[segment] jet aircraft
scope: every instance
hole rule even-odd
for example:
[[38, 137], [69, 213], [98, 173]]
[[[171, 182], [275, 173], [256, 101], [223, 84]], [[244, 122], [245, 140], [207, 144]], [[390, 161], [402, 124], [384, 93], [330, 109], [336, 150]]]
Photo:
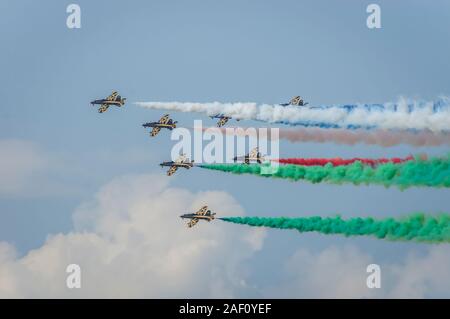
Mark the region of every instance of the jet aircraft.
[[105, 98], [92, 101], [91, 102], [92, 106], [96, 105], [100, 105], [100, 107], [98, 110], [99, 113], [102, 113], [106, 111], [111, 105], [119, 107], [122, 107], [125, 103], [126, 98], [122, 98], [118, 93], [117, 91], [113, 91], [112, 94]]
[[[225, 125], [232, 117], [228, 116], [226, 116], [223, 114], [217, 114], [209, 117], [212, 119], [214, 119], [215, 118], [220, 120], [217, 123], [217, 127], [221, 127]], [[238, 121], [241, 119], [235, 119]]]
[[241, 161], [245, 163], [246, 164], [250, 164], [251, 161], [258, 162], [256, 163], [260, 164], [265, 160], [264, 158], [259, 151], [257, 147], [253, 149], [247, 155], [243, 156], [237, 156], [233, 158], [234, 162]]
[[196, 225], [197, 224], [199, 220], [205, 220], [209, 222], [215, 219], [216, 214], [211, 212], [212, 211], [208, 209], [208, 206], [203, 206], [201, 209], [194, 213], [190, 213], [184, 214], [180, 216], [182, 219], [190, 219], [190, 220], [187, 225], [190, 228]]
[[294, 106], [305, 106], [309, 104], [308, 102], [304, 102], [303, 98], [300, 96], [295, 96], [287, 103], [280, 104], [280, 105], [285, 106], [291, 105]]
[[160, 163], [161, 168], [162, 167], [169, 167], [169, 169], [167, 172], [167, 176], [171, 176], [176, 172], [178, 168], [182, 167], [183, 168], [189, 169], [194, 166], [194, 161], [189, 161], [184, 154], [177, 158], [177, 160]]
[[164, 114], [166, 115], [162, 116], [158, 122], [152, 122], [146, 123], [142, 125], [144, 128], [152, 127], [153, 128], [151, 132], [150, 131], [150, 136], [153, 137], [157, 135], [160, 131], [162, 128], [166, 128], [170, 130], [172, 130], [177, 127], [176, 126], [177, 121], [173, 121], [173, 120], [169, 118], [169, 114]]

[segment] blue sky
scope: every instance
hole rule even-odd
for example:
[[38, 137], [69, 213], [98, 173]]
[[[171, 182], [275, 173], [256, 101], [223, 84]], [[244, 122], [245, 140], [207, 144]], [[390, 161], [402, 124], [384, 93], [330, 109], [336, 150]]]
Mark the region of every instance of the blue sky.
[[[67, 29], [66, 22], [68, 1], [19, 1], [0, 2], [0, 36], [2, 43], [0, 54], [0, 85], [2, 93], [0, 112], [0, 139], [3, 143], [2, 155], [12, 167], [2, 170], [4, 183], [17, 183], [17, 188], [0, 187], [0, 240], [14, 246], [19, 259], [46, 244], [52, 234], [74, 232], [73, 214], [93, 201], [106, 184], [124, 175], [138, 176], [148, 174], [165, 183], [165, 172], [156, 164], [169, 158], [172, 143], [166, 131], [151, 141], [140, 124], [160, 118], [162, 112], [139, 108], [131, 103], [137, 101], [253, 102], [264, 103], [280, 103], [299, 93], [315, 104], [394, 101], [400, 96], [432, 100], [442, 95], [449, 95], [450, 5], [445, 1], [347, 1], [222, 1], [75, 1], [81, 8], [81, 29]], [[309, 184], [230, 175], [199, 169], [194, 169], [174, 176], [168, 186], [193, 192], [220, 191], [232, 196], [247, 215], [278, 216], [334, 215], [353, 216], [399, 216], [418, 211], [433, 213], [448, 211], [450, 200], [447, 189], [410, 188], [404, 191], [376, 186]], [[238, 290], [233, 296], [278, 296], [282, 290], [280, 283], [289, 282], [294, 273], [288, 268], [296, 264], [299, 250], [313, 259], [334, 249], [338, 256], [364, 255], [382, 265], [405, 265], [414, 256], [427, 256], [435, 253], [427, 245], [412, 243], [395, 243], [366, 238], [346, 238], [270, 230], [265, 233], [263, 246], [239, 262], [252, 289], [244, 293]], [[311, 143], [297, 144], [281, 142], [280, 156], [305, 157], [394, 157], [425, 152], [431, 155], [448, 154], [446, 147], [415, 148], [404, 145], [387, 148], [366, 145], [344, 146]], [[89, 101], [108, 95], [113, 88], [129, 99], [125, 107], [98, 114]], [[378, 2], [382, 11], [382, 29], [372, 31], [366, 27], [366, 5]], [[191, 127], [195, 118], [212, 125], [216, 123], [200, 114], [171, 114], [183, 125]], [[317, 296], [303, 288], [290, 287], [288, 296]], [[450, 292], [430, 288], [419, 296], [448, 296]], [[224, 231], [248, 231], [235, 225], [221, 225]], [[187, 232], [183, 224], [177, 220], [177, 227], [166, 232]], [[437, 253], [449, 259], [450, 250], [442, 245]], [[403, 290], [392, 288], [385, 295], [402, 295]], [[175, 219], [182, 212], [170, 211], [167, 217]], [[394, 270], [390, 274], [394, 282], [398, 279]], [[198, 295], [186, 289], [186, 297]], [[308, 274], [300, 262], [298, 269]], [[350, 296], [362, 296], [359, 290]], [[262, 124], [249, 122], [245, 126]]]

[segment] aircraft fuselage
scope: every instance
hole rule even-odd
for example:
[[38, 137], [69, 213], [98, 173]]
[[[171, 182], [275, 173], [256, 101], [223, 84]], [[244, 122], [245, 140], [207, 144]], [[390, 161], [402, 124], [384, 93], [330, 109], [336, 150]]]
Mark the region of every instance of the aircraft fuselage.
[[193, 163], [189, 162], [190, 163], [177, 163], [173, 161], [169, 161], [171, 162], [166, 162], [160, 163], [161, 168], [162, 167], [166, 166], [171, 167], [173, 166], [178, 167], [182, 167], [188, 169], [192, 167], [193, 167]]
[[99, 99], [101, 100], [95, 100], [91, 102], [92, 105], [96, 104], [101, 105], [101, 104], [112, 105], [119, 106], [119, 107], [123, 105], [125, 103], [122, 101], [112, 101], [104, 99]]
[[151, 122], [153, 123], [149, 123], [143, 124], [143, 127], [157, 127], [164, 128], [173, 129], [175, 125], [172, 123], [163, 124], [156, 122]]
[[184, 219], [196, 219], [210, 221], [214, 219], [215, 218], [214, 215], [216, 214], [212, 214], [211, 211], [207, 210], [209, 211], [204, 215], [200, 215], [191, 213], [182, 215], [180, 217]]
[[241, 161], [245, 163], [246, 164], [248, 164], [253, 161], [254, 162], [260, 163], [262, 162], [262, 158], [261, 156], [257, 157], [241, 156], [239, 157], [235, 157], [233, 158], [234, 162]]

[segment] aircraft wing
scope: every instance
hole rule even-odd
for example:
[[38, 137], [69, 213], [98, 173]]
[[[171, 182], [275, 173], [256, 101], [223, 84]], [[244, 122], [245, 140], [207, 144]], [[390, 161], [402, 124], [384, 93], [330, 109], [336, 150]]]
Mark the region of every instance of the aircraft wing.
[[199, 220], [196, 218], [194, 218], [186, 225], [190, 228], [194, 226], [198, 223]]
[[169, 120], [169, 114], [167, 114], [162, 117], [161, 118], [159, 121], [160, 124], [167, 124]]
[[172, 166], [171, 166], [167, 172], [167, 175], [170, 176], [171, 176], [177, 171], [178, 167], [174, 165]]
[[111, 101], [115, 101], [118, 95], [118, 92], [114, 91], [113, 90], [112, 94], [107, 97], [106, 100]]
[[206, 206], [204, 206], [194, 214], [198, 215], [203, 216], [207, 213], [208, 209], [208, 207]]
[[151, 130], [150, 136], [153, 136], [151, 137], [155, 136], [160, 132], [161, 128], [159, 127], [153, 127], [152, 132]]
[[105, 112], [109, 107], [109, 105], [107, 104], [102, 104], [99, 109], [98, 112], [101, 113]]

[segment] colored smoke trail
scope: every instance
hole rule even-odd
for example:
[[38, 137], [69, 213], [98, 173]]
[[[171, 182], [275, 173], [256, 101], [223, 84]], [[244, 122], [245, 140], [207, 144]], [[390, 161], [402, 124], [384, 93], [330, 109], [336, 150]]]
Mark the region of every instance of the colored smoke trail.
[[338, 144], [353, 145], [359, 143], [370, 145], [377, 145], [385, 147], [389, 147], [401, 144], [406, 144], [414, 146], [429, 146], [450, 145], [450, 134], [440, 133], [434, 133], [430, 131], [411, 132], [405, 131], [371, 130], [372, 131], [360, 130], [328, 129], [313, 128], [301, 128], [297, 129], [279, 129], [279, 138], [287, 140], [291, 142], [312, 142], [321, 143], [332, 142]]
[[379, 239], [384, 239], [394, 241], [413, 241], [431, 243], [446, 243], [450, 242], [450, 217], [447, 213], [439, 216], [430, 216], [420, 213], [400, 219], [389, 218], [377, 220], [369, 217], [365, 218], [352, 218], [345, 220], [340, 217], [318, 217], [320, 216], [298, 218], [276, 217], [225, 217], [220, 219], [233, 223], [259, 227], [267, 227], [281, 229], [295, 229], [302, 233], [305, 232], [318, 232], [324, 234], [339, 234], [347, 236], [373, 236]]
[[405, 158], [382, 158], [378, 159], [362, 158], [353, 158], [349, 159], [335, 158], [289, 158], [273, 160], [282, 164], [289, 164], [309, 166], [314, 166], [318, 165], [323, 166], [329, 164], [333, 166], [337, 166], [348, 165], [352, 164], [356, 162], [360, 162], [365, 165], [373, 166], [387, 163], [391, 163], [398, 164], [408, 161], [414, 160], [414, 156], [409, 156]]
[[221, 103], [217, 102], [209, 103], [167, 102], [136, 102], [139, 106], [152, 109], [160, 109], [184, 112], [197, 112], [204, 113], [209, 116], [220, 114], [237, 119], [257, 120], [272, 123], [277, 123], [310, 127], [358, 129], [357, 128], [371, 129], [376, 128], [398, 130], [427, 130], [435, 132], [444, 132], [450, 129], [450, 98], [444, 97], [434, 102], [429, 102], [400, 99], [397, 103], [372, 104], [339, 105], [316, 107], [309, 107], [287, 106], [250, 103]]
[[[434, 133], [430, 131], [411, 132], [405, 131], [392, 131], [375, 129], [370, 131], [366, 130], [327, 129], [319, 128], [300, 128], [290, 129], [278, 128], [278, 139], [283, 139], [294, 143], [301, 142], [306, 142], [325, 143], [330, 142], [338, 144], [351, 145], [362, 143], [369, 145], [377, 145], [385, 147], [389, 147], [401, 144], [406, 144], [417, 147], [424, 146], [431, 146], [450, 145], [450, 134], [440, 133]], [[256, 137], [262, 137], [259, 133], [257, 128], [225, 127], [200, 128], [204, 132], [208, 132], [213, 133], [217, 132], [228, 135]], [[268, 129], [267, 134], [264, 134], [264, 138], [271, 139], [277, 138], [270, 135], [270, 129]]]
[[409, 161], [399, 164], [389, 163], [381, 164], [375, 167], [364, 165], [360, 162], [356, 162], [352, 164], [344, 166], [333, 166], [330, 164], [323, 166], [312, 166], [286, 165], [272, 166], [269, 164], [252, 164], [248, 165], [244, 164], [202, 164], [198, 167], [237, 174], [251, 174], [264, 177], [270, 177], [288, 179], [293, 181], [304, 180], [314, 183], [327, 182], [337, 184], [348, 183], [352, 183], [356, 185], [363, 184], [376, 184], [383, 185], [387, 187], [393, 185], [403, 189], [413, 186], [442, 187], [450, 187], [450, 158], [434, 158], [429, 160], [415, 160]]

